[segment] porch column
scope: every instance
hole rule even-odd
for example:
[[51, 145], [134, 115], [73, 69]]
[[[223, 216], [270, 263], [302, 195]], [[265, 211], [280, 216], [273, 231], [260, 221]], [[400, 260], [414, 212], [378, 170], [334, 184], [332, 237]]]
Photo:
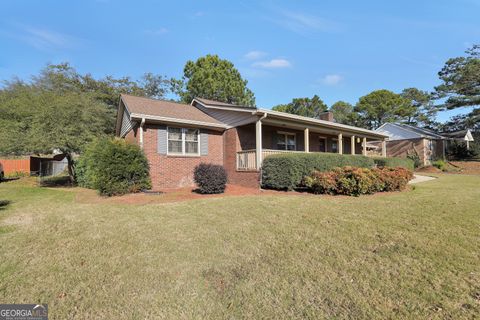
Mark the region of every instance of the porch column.
[[354, 155], [355, 155], [355, 137], [353, 134], [351, 137], [351, 154]]
[[260, 119], [256, 121], [256, 168], [257, 170], [260, 169], [262, 161], [262, 123]]
[[338, 136], [338, 152], [339, 154], [343, 154], [343, 137], [342, 133], [339, 133]]
[[306, 153], [310, 152], [309, 149], [309, 128], [305, 128], [304, 131], [304, 149]]
[[382, 142], [382, 157], [387, 157], [386, 146], [386, 139], [383, 139]]
[[365, 136], [363, 139], [363, 148], [362, 152], [365, 157], [367, 154], [367, 140]]

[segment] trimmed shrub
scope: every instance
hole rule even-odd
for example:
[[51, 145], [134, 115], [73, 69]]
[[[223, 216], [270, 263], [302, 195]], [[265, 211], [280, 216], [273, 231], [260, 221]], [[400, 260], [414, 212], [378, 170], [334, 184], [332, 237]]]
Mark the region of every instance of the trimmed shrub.
[[291, 190], [302, 185], [302, 181], [304, 177], [309, 175], [314, 171], [330, 171], [336, 167], [352, 166], [366, 168], [371, 168], [375, 165], [372, 158], [359, 155], [344, 155], [329, 153], [292, 153], [290, 154], [280, 154], [269, 156], [263, 161], [262, 170], [262, 187], [266, 188], [282, 190]]
[[441, 160], [437, 160], [432, 162], [432, 166], [433, 166], [443, 171], [446, 171], [447, 169], [447, 163], [445, 161]]
[[392, 168], [401, 167], [405, 168], [409, 170], [414, 170], [415, 166], [415, 161], [409, 158], [390, 157], [386, 158], [380, 157], [374, 157], [373, 159], [377, 167], [388, 167]]
[[380, 185], [380, 189], [377, 191], [400, 191], [404, 189], [408, 183], [413, 177], [413, 172], [402, 167], [398, 167], [396, 168], [378, 168], [374, 169], [377, 175]]
[[78, 184], [82, 186], [98, 190], [100, 194], [109, 196], [137, 192], [142, 190], [151, 188], [151, 183], [149, 175], [149, 164], [142, 150], [136, 145], [129, 143], [122, 139], [100, 139], [89, 144], [84, 153], [77, 162], [76, 167], [76, 179]]
[[198, 192], [205, 194], [215, 194], [222, 193], [225, 191], [227, 180], [227, 175], [225, 170], [223, 166], [211, 164], [202, 163], [195, 167], [194, 174], [194, 181], [199, 187]]
[[320, 194], [332, 194], [356, 196], [364, 194], [372, 194], [376, 192], [389, 191], [397, 191], [405, 189], [407, 182], [413, 178], [413, 172], [402, 167], [394, 168], [373, 168], [375, 169], [361, 168], [345, 167], [343, 168], [336, 168], [329, 172], [322, 172], [316, 171], [305, 178], [305, 184], [313, 193]]

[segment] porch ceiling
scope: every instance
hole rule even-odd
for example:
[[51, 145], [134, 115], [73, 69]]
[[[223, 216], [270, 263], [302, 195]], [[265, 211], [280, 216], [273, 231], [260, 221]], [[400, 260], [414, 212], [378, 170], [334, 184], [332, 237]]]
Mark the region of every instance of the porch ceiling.
[[348, 128], [334, 128], [327, 125], [319, 124], [310, 124], [300, 123], [296, 121], [290, 121], [282, 119], [277, 119], [270, 117], [268, 117], [261, 121], [265, 125], [273, 126], [281, 128], [299, 130], [303, 130], [308, 128], [310, 133], [317, 133], [331, 135], [337, 135], [341, 132], [344, 137], [349, 137], [353, 136], [364, 137], [371, 140], [380, 140], [385, 137], [382, 135], [377, 135], [350, 129]]

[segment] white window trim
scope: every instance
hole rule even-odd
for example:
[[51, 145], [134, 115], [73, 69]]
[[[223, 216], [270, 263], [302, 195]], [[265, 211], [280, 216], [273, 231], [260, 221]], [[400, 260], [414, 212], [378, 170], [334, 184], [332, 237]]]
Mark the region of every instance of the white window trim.
[[[277, 135], [285, 135], [285, 151], [296, 151], [297, 149], [296, 133], [292, 132], [281, 131], [277, 131]], [[288, 150], [287, 147], [287, 135], [293, 135], [294, 139], [294, 150]], [[278, 146], [278, 142], [277, 140], [277, 144]]]
[[[196, 128], [185, 128], [181, 127], [167, 126], [167, 155], [174, 156], [196, 157], [201, 155], [201, 146], [200, 139], [201, 135], [200, 133], [200, 129]], [[180, 153], [174, 152], [170, 152], [169, 149], [169, 130], [170, 128], [175, 129], [181, 129], [182, 136], [181, 140], [182, 144], [182, 152]], [[197, 130], [198, 134], [197, 135], [197, 141], [198, 145], [197, 149], [197, 153], [186, 153], [185, 150], [185, 144], [186, 140], [185, 137], [185, 133], [187, 129], [192, 129]]]

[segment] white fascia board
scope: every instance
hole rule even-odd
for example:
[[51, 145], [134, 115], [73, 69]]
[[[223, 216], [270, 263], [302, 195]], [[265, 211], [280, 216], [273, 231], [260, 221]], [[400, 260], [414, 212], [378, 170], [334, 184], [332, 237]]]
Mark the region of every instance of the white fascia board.
[[213, 109], [226, 110], [230, 111], [245, 112], [251, 113], [253, 109], [254, 110], [258, 110], [255, 108], [251, 108], [251, 110], [246, 109], [248, 108], [238, 107], [234, 107], [218, 106], [210, 105], [202, 102], [196, 99], [193, 99], [191, 103], [192, 106], [194, 103], [195, 102], [200, 104], [201, 105], [206, 108]]

